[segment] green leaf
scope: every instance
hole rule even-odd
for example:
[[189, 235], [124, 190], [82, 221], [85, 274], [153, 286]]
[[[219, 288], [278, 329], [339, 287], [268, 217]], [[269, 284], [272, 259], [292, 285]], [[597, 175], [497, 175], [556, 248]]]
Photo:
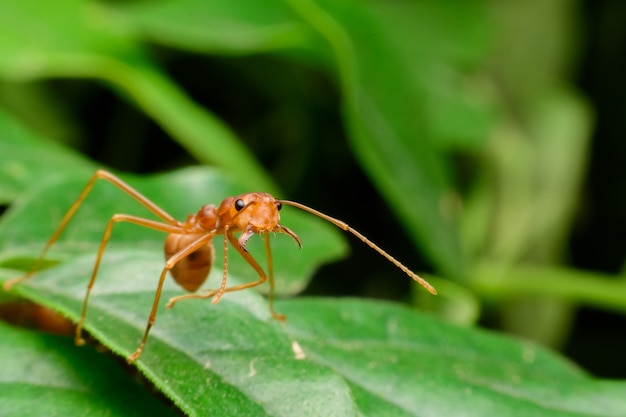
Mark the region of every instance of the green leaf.
[[0, 160], [0, 203], [8, 203], [14, 199], [27, 188], [35, 186], [44, 178], [48, 180], [54, 177], [88, 175], [96, 169], [94, 164], [69, 150], [57, 145], [53, 142], [42, 139], [30, 132], [7, 114], [0, 110]]
[[275, 185], [257, 161], [223, 122], [191, 101], [180, 88], [165, 76], [136, 42], [117, 26], [116, 20], [103, 8], [90, 1], [70, 0], [56, 3], [26, 0], [19, 2], [1, 2], [0, 7], [0, 76], [13, 80], [30, 80], [51, 77], [87, 77], [101, 80], [114, 87], [125, 99], [129, 99], [157, 122], [192, 154], [201, 161], [216, 164], [231, 172], [240, 176], [240, 181], [270, 192], [276, 192]]
[[289, 9], [282, 0], [268, 0], [261, 3], [254, 0], [240, 0], [236, 2], [228, 2], [205, 0], [180, 0], [176, 1], [139, 2], [127, 4], [111, 5], [111, 9], [125, 26], [137, 36], [163, 44], [187, 50], [216, 53], [239, 54], [248, 54], [301, 46], [307, 33], [306, 29], [293, 18]]
[[[619, 415], [626, 410], [626, 402], [621, 398], [626, 392], [626, 384], [622, 382], [597, 381], [585, 375], [566, 361], [535, 345], [477, 330], [454, 327], [397, 306], [359, 300], [324, 300], [306, 299], [289, 302], [294, 314], [289, 308], [283, 309], [290, 317], [289, 330], [310, 358], [334, 369], [351, 384], [359, 410], [366, 415], [413, 415], [522, 416], [533, 415], [574, 416]], [[331, 325], [338, 322], [346, 325]]]
[[[314, 30], [318, 31], [332, 46], [339, 71], [344, 100], [344, 112], [354, 150], [372, 179], [406, 226], [408, 233], [446, 277], [461, 279], [467, 270], [457, 234], [454, 214], [449, 209], [452, 191], [452, 175], [444, 149], [448, 147], [450, 131], [429, 124], [432, 115], [454, 107], [453, 113], [444, 116], [459, 119], [464, 98], [455, 99], [448, 88], [439, 88], [458, 76], [453, 69], [443, 72], [442, 67], [454, 67], [479, 55], [474, 49], [486, 50], [469, 19], [464, 20], [452, 40], [445, 38], [441, 45], [432, 45], [433, 39], [439, 39], [437, 25], [426, 20], [433, 18], [451, 27], [450, 20], [460, 10], [437, 6], [435, 2], [422, 2], [429, 13], [420, 13], [420, 8], [409, 2], [395, 2], [395, 9], [382, 7], [383, 14], [356, 1], [290, 0], [290, 4]], [[483, 123], [469, 135], [476, 138], [487, 131], [488, 123]], [[467, 111], [462, 119], [470, 119], [478, 113], [466, 106]], [[399, 15], [406, 16], [398, 21], [393, 20]], [[436, 85], [432, 85], [433, 75], [440, 75], [435, 78]], [[452, 74], [447, 79], [441, 73]], [[473, 39], [465, 44], [462, 39]], [[462, 37], [471, 32], [471, 37]]]
[[626, 281], [616, 276], [594, 272], [562, 267], [530, 265], [520, 265], [513, 268], [504, 268], [499, 264], [484, 262], [474, 272], [472, 279], [473, 289], [487, 300], [494, 301], [500, 299], [505, 300], [530, 298], [534, 296], [541, 295], [549, 299], [564, 300], [571, 304], [581, 304], [619, 313], [626, 314]]
[[[276, 415], [294, 415], [294, 410], [308, 407], [312, 410], [299, 415], [333, 415], [335, 410], [352, 408], [347, 385], [327, 368], [295, 357], [289, 337], [281, 329], [281, 325], [270, 317], [266, 302], [252, 290], [227, 295], [215, 306], [205, 300], [182, 301], [169, 311], [162, 308], [145, 350], [137, 363], [140, 370], [189, 415]], [[145, 326], [154, 294], [155, 284], [162, 261], [157, 253], [128, 250], [109, 254], [113, 263], [103, 264], [89, 307], [86, 328], [114, 351], [126, 356], [135, 349]], [[86, 272], [91, 270], [92, 257], [84, 257], [43, 272], [29, 282], [17, 287], [19, 292], [41, 302], [49, 302], [64, 314], [76, 319], [83, 297]], [[163, 295], [164, 299], [180, 294], [180, 290], [167, 281]], [[315, 401], [316, 395], [326, 401]], [[230, 284], [238, 280], [231, 276]]]
[[110, 358], [104, 357], [91, 349], [79, 349], [67, 338], [56, 336], [39, 334], [32, 331], [20, 330], [0, 323], [0, 330], [2, 334], [0, 345], [0, 409], [5, 417], [30, 416], [71, 415], [108, 416], [112, 415], [123, 417], [151, 415], [157, 416], [172, 416], [176, 415], [173, 411], [154, 399], [147, 391], [134, 381]]
[[[626, 383], [599, 381], [589, 377], [566, 361], [535, 345], [476, 330], [455, 327], [399, 306], [378, 302], [347, 299], [297, 299], [280, 301], [276, 308], [288, 316], [286, 326], [271, 319], [264, 299], [252, 290], [227, 294], [216, 306], [205, 300], [180, 301], [171, 311], [161, 308], [145, 349], [136, 364], [141, 371], [188, 415], [293, 416], [354, 416], [359, 415], [398, 416], [447, 415], [486, 416], [490, 415], [621, 416], [626, 412]], [[160, 271], [160, 257], [155, 253], [136, 250], [110, 253], [111, 263], [104, 264], [90, 301], [85, 328], [114, 351], [126, 356], [134, 351], [143, 332], [154, 293], [154, 276]], [[78, 319], [84, 293], [84, 278], [92, 266], [92, 257], [82, 257], [40, 273], [29, 281], [15, 287], [20, 294], [55, 308], [73, 319]], [[161, 307], [167, 298], [181, 293], [171, 282], [165, 284]], [[241, 282], [235, 277], [231, 277], [231, 283]]]
[[[383, 42], [385, 51], [394, 60], [393, 65], [397, 67], [391, 70], [402, 76], [396, 83], [405, 85], [407, 96], [412, 95], [414, 100], [403, 110], [411, 113], [410, 120], [421, 124], [422, 140], [429, 140], [440, 150], [474, 149], [485, 143], [489, 135], [494, 116], [486, 99], [484, 89], [479, 78], [471, 73], [472, 68], [480, 67], [491, 47], [492, 25], [483, 5], [477, 2], [402, 1], [388, 2], [368, 1], [367, 10]], [[377, 62], [369, 71], [379, 71], [381, 76], [386, 67]], [[398, 92], [394, 100], [401, 101], [404, 95]]]
[[[14, 259], [33, 258], [37, 256], [85, 185], [89, 177], [85, 177], [47, 183], [25, 195], [4, 215], [0, 224], [0, 261], [11, 263]], [[272, 249], [277, 292], [292, 293], [302, 290], [319, 265], [337, 259], [346, 252], [347, 247], [335, 227], [309, 214], [290, 208], [282, 210], [282, 223], [296, 232], [304, 242], [300, 251], [293, 240], [284, 235], [272, 236]], [[196, 213], [204, 204], [219, 204], [225, 197], [243, 193], [246, 188], [214, 170], [202, 168], [189, 168], [168, 174], [145, 178], [125, 177], [131, 185], [175, 217], [184, 220], [188, 214]], [[90, 253], [94, 258], [107, 223], [113, 214], [124, 213], [158, 220], [140, 204], [118, 189], [105, 181], [99, 181], [94, 187], [50, 253], [49, 259], [68, 259], [77, 254]], [[119, 223], [114, 228], [108, 247], [119, 249], [145, 248], [162, 255], [165, 234], [131, 224]], [[229, 258], [229, 271], [256, 279], [256, 272], [235, 252], [231, 250]], [[248, 249], [261, 264], [265, 266], [265, 256], [261, 238], [250, 239]], [[214, 238], [217, 253], [216, 264], [222, 265], [222, 237]], [[104, 262], [108, 259], [105, 251]], [[221, 276], [214, 272], [212, 276]]]
[[[541, 182], [534, 186], [534, 197], [529, 204], [529, 211], [533, 212], [533, 222], [528, 223], [529, 242], [519, 252], [533, 251], [532, 258], [554, 262], [562, 260], [564, 243], [571, 229], [580, 191], [583, 187], [589, 148], [592, 138], [593, 114], [587, 103], [574, 92], [564, 89], [556, 89], [545, 93], [534, 104], [530, 110], [529, 124], [530, 136], [534, 143], [534, 159], [536, 168], [532, 175], [542, 178]], [[554, 196], [546, 201], [542, 201], [541, 197], [547, 195]]]
[[20, 2], [4, 2], [0, 7], [0, 70], [1, 76], [14, 79], [26, 79], [43, 76], [64, 75], [82, 76], [110, 70], [111, 58], [128, 56], [139, 60], [142, 56], [140, 48], [129, 42], [125, 37], [107, 30], [102, 15], [92, 2], [81, 0], [69, 0], [57, 3], [43, 3], [31, 0]]

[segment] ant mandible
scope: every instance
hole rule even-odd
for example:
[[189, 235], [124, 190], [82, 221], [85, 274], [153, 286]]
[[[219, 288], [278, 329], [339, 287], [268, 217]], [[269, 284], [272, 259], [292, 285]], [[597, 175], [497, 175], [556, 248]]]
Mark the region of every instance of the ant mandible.
[[[157, 221], [126, 214], [114, 214], [107, 225], [102, 238], [84, 299], [80, 318], [75, 329], [75, 344], [83, 345], [82, 330], [86, 315], [89, 297], [97, 275], [100, 263], [114, 224], [121, 221], [168, 233], [165, 243], [165, 265], [160, 276], [148, 322], [139, 347], [127, 359], [130, 364], [139, 357], [145, 346], [150, 330], [154, 323], [164, 281], [169, 270], [177, 283], [190, 293], [171, 298], [165, 306], [169, 308], [182, 299], [197, 298], [212, 298], [212, 304], [217, 303], [226, 292], [238, 291], [260, 285], [269, 279], [269, 308], [274, 319], [283, 321], [285, 316], [276, 312], [273, 306], [274, 291], [273, 268], [268, 232], [284, 233], [292, 238], [301, 246], [300, 238], [288, 228], [280, 224], [279, 211], [283, 205], [290, 205], [315, 215], [356, 236], [432, 293], [436, 294], [435, 288], [353, 228], [343, 222], [297, 202], [278, 199], [267, 193], [253, 192], [225, 198], [218, 207], [210, 204], [205, 205], [196, 213], [188, 216], [184, 222], [180, 222], [115, 175], [105, 170], [97, 170], [76, 200], [70, 207], [29, 272], [17, 278], [5, 282], [4, 289], [8, 290], [14, 285], [31, 277], [37, 270], [48, 251], [58, 238], [87, 196], [98, 179], [109, 181], [162, 220]], [[259, 280], [229, 287], [227, 281], [229, 243], [259, 275]], [[218, 235], [223, 236], [224, 258], [224, 270], [220, 288], [200, 293], [195, 293], [206, 279], [214, 261], [214, 250], [212, 239]], [[267, 261], [268, 275], [246, 249], [246, 243], [253, 234], [263, 235]], [[239, 238], [234, 235], [240, 232]]]

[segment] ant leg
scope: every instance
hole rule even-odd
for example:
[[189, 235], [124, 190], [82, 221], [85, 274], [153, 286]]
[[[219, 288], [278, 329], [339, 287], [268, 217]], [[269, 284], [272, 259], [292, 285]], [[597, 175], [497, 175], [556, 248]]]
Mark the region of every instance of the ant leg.
[[[257, 286], [263, 283], [267, 280], [267, 276], [261, 267], [251, 255], [241, 247], [236, 239], [231, 234], [227, 234], [232, 245], [238, 252], [255, 270], [259, 275], [259, 280], [230, 287], [225, 287], [225, 277], [220, 288], [215, 290], [210, 290], [201, 294], [185, 294], [180, 296], [174, 297], [168, 301], [166, 307], [171, 308], [179, 301], [185, 299], [204, 299], [214, 297], [212, 303], [216, 304], [224, 293], [238, 291]], [[273, 307], [274, 286], [271, 257], [271, 253], [269, 249], [269, 235], [264, 235], [267, 257], [268, 255], [268, 266], [270, 270], [270, 294], [269, 298], [270, 310], [273, 318], [283, 322], [286, 318], [283, 314], [276, 313]], [[225, 258], [225, 272], [226, 270], [227, 261]]]
[[155, 322], [158, 306], [162, 291], [162, 287], [168, 272], [181, 260], [200, 248], [206, 245], [215, 235], [215, 231], [202, 235], [202, 236], [190, 244], [173, 255], [167, 260], [159, 278], [159, 279], [152, 307], [143, 337], [138, 347], [134, 353], [127, 358], [127, 362], [130, 363], [134, 362], [141, 354], [147, 342], [148, 336], [151, 329]]
[[49, 240], [31, 268], [29, 272], [19, 277], [6, 281], [3, 286], [4, 290], [7, 291], [11, 289], [13, 285], [23, 282], [32, 276], [39, 268], [46, 254], [58, 239], [65, 228], [83, 202], [91, 191], [95, 183], [99, 178], [109, 182], [130, 196], [166, 223], [172, 225], [181, 226], [181, 223], [174, 218], [125, 182], [110, 172], [103, 170], [98, 170], [91, 177], [77, 198], [72, 204]]
[[275, 286], [273, 270], [273, 260], [271, 254], [271, 247], [268, 233], [263, 235], [268, 269], [269, 285], [268, 302], [271, 313], [274, 319], [281, 321], [285, 321], [287, 317], [283, 314], [277, 313], [274, 308], [274, 304]]
[[84, 298], [80, 317], [75, 330], [75, 343], [78, 345], [84, 345], [84, 340], [82, 337], [82, 332], [83, 324], [85, 320], [87, 311], [88, 301], [99, 269], [100, 263], [110, 237], [112, 230], [114, 224], [120, 222], [126, 222], [168, 233], [179, 233], [182, 231], [181, 227], [176, 226], [134, 216], [123, 214], [116, 214], [109, 220], [101, 241], [90, 279], [88, 283], [86, 293]]
[[132, 363], [139, 357], [143, 350], [147, 341], [148, 335], [151, 328], [155, 324], [156, 313], [162, 290], [162, 287], [166, 277], [169, 270], [166, 266], [162, 271], [159, 279], [151, 311], [145, 331], [139, 346], [137, 348], [134, 353], [127, 357], [127, 363]]
[[217, 295], [215, 294], [220, 294], [216, 302], [215, 298], [212, 302], [214, 304], [219, 301], [219, 299], [226, 289], [226, 285], [228, 273], [228, 228], [226, 227], [224, 232], [223, 245], [224, 260], [223, 265], [223, 273], [222, 282], [220, 288], [216, 290], [209, 290], [205, 292], [201, 293], [196, 293], [184, 294], [179, 296], [173, 297], [168, 301], [165, 307], [169, 309], [173, 307], [178, 301], [185, 299], [197, 298], [202, 299], [210, 298]]
[[[212, 304], [216, 304], [221, 298], [225, 291], [227, 282], [228, 270], [228, 241], [230, 240], [231, 244], [236, 245], [233, 243], [235, 240], [231, 233], [229, 233], [229, 229], [227, 225], [224, 230], [224, 260], [223, 275], [221, 284], [219, 289], [215, 291], [215, 296], [212, 301]], [[207, 293], [210, 294], [211, 292]]]
[[10, 290], [13, 285], [23, 282], [32, 276], [38, 269], [46, 254], [58, 239], [65, 228], [91, 190], [98, 177], [98, 172], [96, 172], [90, 179], [74, 202], [70, 207], [52, 235], [49, 239], [44, 248], [36, 260], [29, 272], [21, 276], [5, 282], [3, 287], [6, 291]]

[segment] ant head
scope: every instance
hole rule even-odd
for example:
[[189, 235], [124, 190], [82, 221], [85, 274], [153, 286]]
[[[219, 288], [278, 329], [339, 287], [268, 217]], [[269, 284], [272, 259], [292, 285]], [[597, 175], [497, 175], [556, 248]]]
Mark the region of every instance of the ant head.
[[224, 199], [218, 210], [218, 214], [221, 224], [229, 224], [230, 230], [246, 230], [252, 233], [262, 233], [274, 231], [279, 225], [280, 218], [279, 213], [282, 204], [275, 199], [272, 195], [265, 193], [247, 193]]
[[287, 234], [295, 240], [300, 248], [301, 242], [297, 235], [289, 229], [279, 224], [280, 219], [279, 212], [282, 207], [282, 202], [271, 195], [266, 193], [247, 193], [238, 196], [226, 198], [221, 204], [218, 210], [219, 224], [224, 225], [229, 225], [229, 230], [234, 231], [242, 231], [239, 241], [240, 246], [244, 249], [248, 239], [254, 234], [261, 234], [269, 232], [274, 232]]

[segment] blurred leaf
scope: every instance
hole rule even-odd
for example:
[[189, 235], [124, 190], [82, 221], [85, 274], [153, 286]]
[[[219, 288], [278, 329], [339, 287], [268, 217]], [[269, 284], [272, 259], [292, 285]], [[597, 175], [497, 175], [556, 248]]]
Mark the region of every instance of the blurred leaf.
[[[490, 262], [500, 262], [504, 271], [521, 264], [555, 264], [561, 262], [565, 254], [564, 243], [570, 232], [586, 166], [586, 151], [589, 145], [592, 116], [585, 102], [575, 94], [563, 88], [542, 91], [525, 110], [526, 117], [521, 122], [513, 116], [496, 131], [486, 150], [488, 161], [485, 172], [474, 185], [479, 191], [467, 202], [464, 221], [466, 228], [481, 225], [482, 230], [472, 232], [482, 238], [482, 250], [477, 254]], [[561, 346], [565, 341], [574, 318], [574, 307], [568, 303], [559, 303], [557, 299], [542, 297], [537, 293], [530, 299], [519, 298], [502, 305], [502, 322], [508, 331], [552, 346]]]
[[508, 105], [512, 104], [518, 118], [520, 109], [515, 106], [532, 106], [537, 95], [541, 96], [545, 90], [550, 90], [565, 79], [576, 77], [578, 69], [574, 68], [579, 50], [584, 43], [579, 38], [584, 31], [578, 18], [585, 13], [578, 3], [569, 1], [510, 1], [506, 2], [490, 1], [488, 3], [497, 35], [494, 40], [490, 70], [494, 79], [498, 80], [499, 88], [503, 88], [503, 95]]
[[475, 289], [488, 300], [500, 299], [507, 301], [525, 296], [529, 297], [541, 295], [567, 301], [573, 303], [587, 305], [626, 314], [626, 282], [616, 277], [596, 272], [579, 270], [561, 267], [547, 266], [518, 266], [514, 268], [504, 267], [499, 264], [485, 262], [477, 268], [472, 279]]
[[3, 417], [64, 415], [69, 416], [87, 415], [92, 416], [173, 416], [177, 414], [155, 399], [120, 369], [114, 361], [89, 349], [79, 349], [67, 338], [40, 334], [30, 331], [16, 329], [0, 323], [0, 329], [2, 336], [0, 343], [0, 374], [0, 408]]
[[[626, 412], [625, 383], [594, 380], [563, 360], [539, 347], [479, 331], [454, 327], [400, 307], [383, 303], [344, 299], [299, 299], [279, 302], [277, 308], [288, 315], [286, 327], [272, 320], [263, 299], [251, 290], [228, 294], [216, 305], [201, 300], [181, 302], [171, 310], [160, 311], [145, 350], [137, 363], [138, 368], [188, 415], [350, 416], [355, 415], [451, 415], [484, 416], [488, 415], [621, 416]], [[154, 275], [160, 270], [158, 254], [132, 250], [110, 254], [115, 262], [104, 265], [90, 302], [86, 324], [87, 329], [115, 352], [126, 356], [134, 350], [143, 331], [154, 293]], [[20, 294], [53, 307], [75, 320], [78, 316], [84, 292], [84, 275], [91, 269], [92, 257], [82, 258], [42, 272], [27, 283], [15, 287]], [[168, 281], [163, 296], [164, 300], [180, 292]]]
[[282, 0], [267, 0], [262, 3], [252, 0], [240, 0], [236, 2], [228, 2], [205, 0], [180, 0], [176, 1], [160, 1], [113, 4], [109, 6], [112, 13], [116, 13], [115, 17], [120, 19], [120, 24], [139, 37], [146, 38], [159, 43], [183, 49], [204, 52], [234, 54], [248, 54], [301, 46], [307, 35], [307, 30], [296, 22]]
[[52, 142], [39, 138], [27, 130], [7, 114], [0, 110], [0, 170], [0, 203], [7, 203], [13, 200], [23, 191], [38, 184], [43, 178], [48, 180], [61, 176], [88, 175], [95, 170], [95, 166], [79, 155]]
[[129, 58], [142, 59], [142, 53], [137, 46], [129, 42], [122, 36], [107, 31], [103, 24], [102, 18], [92, 2], [81, 0], [69, 0], [57, 3], [44, 3], [32, 0], [19, 2], [3, 2], [0, 8], [0, 53], [0, 74], [11, 79], [26, 79], [61, 75], [84, 76], [110, 71], [114, 59], [125, 55]]
[[[430, 140], [441, 151], [477, 148], [485, 142], [489, 135], [495, 116], [486, 94], [491, 89], [484, 86], [476, 71], [485, 59], [489, 50], [493, 28], [483, 5], [479, 2], [400, 1], [386, 2], [370, 1], [366, 3], [377, 30], [378, 37], [384, 39], [386, 52], [395, 59], [396, 73], [403, 76], [399, 82], [409, 88], [414, 98], [410, 109], [413, 119], [423, 125], [420, 129], [424, 132], [420, 140]], [[402, 100], [403, 94], [396, 92], [396, 100]]]
[[[536, 101], [529, 112], [528, 140], [532, 145], [530, 169], [528, 173], [529, 194], [526, 201], [520, 201], [515, 209], [526, 213], [526, 222], [520, 224], [518, 246], [514, 250], [516, 259], [525, 263], [546, 264], [560, 263], [567, 254], [566, 241], [570, 233], [586, 168], [587, 150], [591, 137], [591, 114], [585, 103], [575, 95], [566, 91], [557, 90], [543, 93]], [[536, 299], [518, 299], [503, 308], [503, 325], [508, 331], [550, 346], [561, 346], [566, 342], [575, 317], [575, 308], [569, 303], [552, 299], [533, 297]], [[546, 274], [547, 279], [557, 278]], [[502, 213], [503, 219], [508, 214]], [[505, 226], [510, 229], [510, 223]]]
[[437, 297], [423, 297], [423, 291], [417, 286], [411, 286], [411, 294], [412, 304], [422, 311], [428, 312], [445, 321], [451, 323], [461, 326], [472, 326], [477, 324], [480, 318], [481, 310], [480, 300], [477, 295], [465, 286], [456, 283], [452, 281], [428, 275], [420, 275], [437, 289], [438, 293]]
[[58, 3], [44, 3], [34, 0], [26, 0], [19, 2], [4, 2], [0, 4], [0, 76], [13, 80], [30, 80], [49, 77], [89, 77], [106, 81], [155, 120], [199, 160], [216, 164], [240, 176], [240, 180], [266, 191], [275, 192], [275, 186], [258, 162], [221, 121], [194, 103], [157, 68], [135, 41], [121, 31], [114, 32], [115, 23], [105, 9], [90, 1], [78, 0], [69, 0]]
[[[536, 202], [534, 192], [535, 181], [534, 177], [535, 165], [532, 140], [514, 122], [507, 122], [498, 128], [485, 150], [487, 162], [485, 176], [480, 179], [489, 185], [489, 192], [482, 193], [480, 197], [488, 199], [489, 210], [480, 211], [480, 215], [487, 216], [487, 221], [480, 221], [487, 229], [482, 234], [484, 241], [484, 252], [480, 254], [482, 258], [497, 259], [504, 264], [511, 264], [517, 262], [527, 249], [528, 238], [536, 214], [532, 210]], [[481, 201], [474, 200], [474, 204], [485, 204]]]
[[17, 83], [8, 81], [0, 77], [0, 114], [0, 118], [5, 119], [10, 114], [33, 132], [52, 140], [60, 144], [77, 144], [81, 142], [78, 124], [71, 113], [69, 101], [60, 101], [57, 94], [51, 93], [50, 85], [43, 83]]
[[[582, 185], [586, 163], [586, 150], [590, 141], [591, 115], [584, 102], [567, 90], [554, 90], [536, 98], [534, 105], [529, 109], [528, 126], [520, 126], [510, 123], [497, 131], [487, 150], [493, 172], [489, 172], [489, 179], [496, 188], [493, 192], [483, 194], [483, 198], [490, 199], [490, 211], [483, 211], [482, 215], [491, 218], [490, 229], [483, 233], [490, 236], [486, 256], [508, 263], [524, 261], [545, 262], [558, 262], [563, 254], [559, 252], [567, 232], [570, 228], [577, 195]], [[474, 204], [485, 204], [475, 200]]]
[[586, 171], [588, 152], [592, 138], [593, 114], [587, 103], [579, 95], [564, 89], [557, 89], [542, 96], [532, 108], [529, 124], [535, 150], [536, 170], [533, 177], [542, 179], [536, 181], [535, 197], [531, 203], [534, 214], [532, 232], [528, 246], [533, 252], [531, 256], [536, 260], [552, 262], [560, 262], [565, 255], [566, 246], [565, 242], [571, 229], [580, 194], [583, 187]]
[[[410, 236], [422, 247], [445, 276], [459, 279], [465, 274], [465, 260], [461, 251], [456, 231], [454, 210], [448, 208], [452, 192], [451, 174], [446, 155], [442, 153], [441, 145], [429, 130], [426, 104], [428, 96], [431, 71], [441, 71], [444, 56], [459, 61], [477, 53], [457, 53], [446, 38], [442, 56], [433, 59], [432, 53], [440, 48], [430, 46], [434, 39], [440, 39], [432, 33], [420, 35], [420, 31], [438, 26], [420, 21], [448, 15], [446, 9], [432, 5], [439, 13], [421, 15], [412, 3], [395, 2], [396, 9], [384, 8], [383, 18], [358, 2], [350, 1], [337, 2], [305, 0], [293, 0], [289, 2], [299, 14], [333, 46], [343, 89], [346, 121], [354, 150], [378, 187], [406, 226]], [[413, 22], [407, 17], [396, 22], [392, 20], [401, 14], [413, 17]], [[450, 75], [455, 70], [446, 70]]]

